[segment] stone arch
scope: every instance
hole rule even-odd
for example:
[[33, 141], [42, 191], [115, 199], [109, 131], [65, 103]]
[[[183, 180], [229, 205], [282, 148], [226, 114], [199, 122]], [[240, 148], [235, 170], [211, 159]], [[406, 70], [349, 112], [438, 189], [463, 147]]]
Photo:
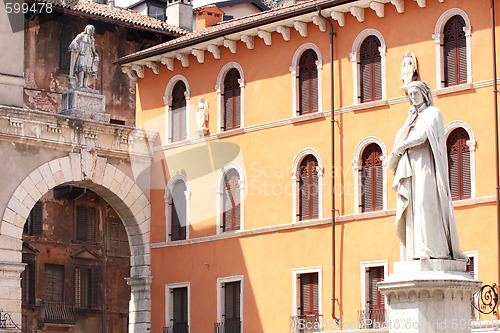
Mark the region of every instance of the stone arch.
[[[43, 164], [28, 174], [15, 190], [9, 200], [1, 220], [0, 229], [0, 271], [7, 272], [12, 280], [20, 281], [20, 273], [24, 270], [21, 260], [23, 226], [31, 210], [37, 201], [49, 190], [59, 185], [67, 183], [77, 184], [90, 189], [107, 201], [120, 217], [127, 232], [131, 255], [130, 260], [131, 272], [127, 282], [131, 288], [131, 299], [129, 309], [129, 332], [144, 332], [151, 329], [151, 316], [150, 287], [152, 281], [150, 263], [150, 204], [148, 199], [132, 178], [116, 167], [109, 163], [106, 158], [99, 157], [94, 153], [84, 152], [83, 154], [77, 153], [69, 153], [69, 155]], [[21, 323], [21, 291], [18, 283], [9, 300], [0, 299], [0, 308], [12, 314], [14, 322]]]

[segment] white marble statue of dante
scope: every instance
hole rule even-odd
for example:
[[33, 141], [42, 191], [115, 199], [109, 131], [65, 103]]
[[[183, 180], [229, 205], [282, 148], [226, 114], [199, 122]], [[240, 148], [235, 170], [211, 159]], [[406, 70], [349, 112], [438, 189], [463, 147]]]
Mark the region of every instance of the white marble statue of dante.
[[430, 88], [426, 83], [419, 81], [413, 81], [408, 84], [408, 95], [412, 105], [408, 112], [408, 118], [396, 136], [394, 149], [387, 159], [387, 165], [394, 173], [393, 189], [397, 191], [396, 226], [396, 232], [399, 240], [405, 249], [405, 260], [434, 258], [443, 259], [468, 260], [467, 256], [462, 252], [460, 248], [449, 184], [447, 154], [443, 117], [440, 109], [434, 106]]
[[89, 88], [89, 84], [91, 84], [91, 80], [97, 77], [97, 74], [99, 58], [96, 52], [94, 35], [95, 29], [93, 25], [87, 25], [84, 31], [76, 36], [69, 46], [69, 51], [71, 55], [70, 62], [70, 72], [69, 76], [78, 79], [78, 86], [81, 88]]

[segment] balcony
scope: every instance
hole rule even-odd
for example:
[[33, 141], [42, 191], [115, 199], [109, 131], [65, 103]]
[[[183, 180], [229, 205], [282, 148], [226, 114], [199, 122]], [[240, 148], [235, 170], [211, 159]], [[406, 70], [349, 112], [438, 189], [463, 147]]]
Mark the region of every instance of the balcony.
[[362, 310], [358, 311], [358, 323], [360, 329], [383, 329], [387, 328], [387, 321], [388, 317], [386, 309], [372, 309], [368, 310]]
[[51, 324], [74, 325], [76, 322], [76, 315], [74, 305], [72, 304], [54, 301], [42, 301], [40, 304], [40, 308], [39, 312], [38, 319], [39, 324]]
[[214, 332], [217, 333], [240, 333], [241, 331], [242, 321], [236, 320], [228, 320], [224, 322], [219, 322], [214, 324]]
[[322, 332], [322, 315], [310, 314], [312, 315], [308, 315], [290, 316], [290, 322], [289, 333], [303, 333]]
[[163, 333], [189, 333], [189, 327], [187, 323], [175, 323], [175, 324], [163, 328]]

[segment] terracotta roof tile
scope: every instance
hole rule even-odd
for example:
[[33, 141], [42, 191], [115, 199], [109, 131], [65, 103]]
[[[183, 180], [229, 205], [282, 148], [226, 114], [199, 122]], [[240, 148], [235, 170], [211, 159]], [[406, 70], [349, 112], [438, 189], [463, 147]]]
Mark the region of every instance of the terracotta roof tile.
[[157, 19], [144, 15], [138, 13], [128, 9], [117, 7], [110, 9], [108, 5], [101, 4], [85, 0], [44, 0], [47, 2], [68, 9], [85, 13], [104, 17], [132, 24], [140, 26], [165, 32], [168, 32], [180, 35], [184, 35], [188, 33], [186, 30], [180, 28], [166, 23]]

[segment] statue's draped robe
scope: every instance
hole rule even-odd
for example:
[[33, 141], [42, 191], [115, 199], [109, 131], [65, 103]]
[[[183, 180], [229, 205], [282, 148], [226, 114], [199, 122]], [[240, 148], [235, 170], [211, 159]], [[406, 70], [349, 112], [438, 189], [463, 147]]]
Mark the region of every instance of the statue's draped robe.
[[423, 258], [434, 258], [468, 260], [460, 248], [448, 180], [448, 167], [443, 118], [440, 110], [432, 105], [422, 110], [415, 119], [413, 128], [409, 131], [407, 138], [400, 143], [407, 148], [399, 160], [394, 174], [395, 178], [393, 187], [397, 192], [396, 233], [402, 245], [406, 248], [405, 255], [407, 260]]

